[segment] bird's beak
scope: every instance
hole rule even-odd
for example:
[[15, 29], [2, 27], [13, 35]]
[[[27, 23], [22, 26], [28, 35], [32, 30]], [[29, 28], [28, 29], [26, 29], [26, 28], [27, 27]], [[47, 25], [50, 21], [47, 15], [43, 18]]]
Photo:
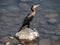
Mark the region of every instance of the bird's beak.
[[34, 8], [36, 8], [40, 6], [41, 5], [34, 5]]

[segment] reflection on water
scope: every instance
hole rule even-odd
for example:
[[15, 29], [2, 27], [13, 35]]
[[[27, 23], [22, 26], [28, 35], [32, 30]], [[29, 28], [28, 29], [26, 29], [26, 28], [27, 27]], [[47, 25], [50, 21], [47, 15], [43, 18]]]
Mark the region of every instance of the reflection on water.
[[[60, 43], [60, 15], [59, 17], [60, 11], [60, 0], [1, 0], [0, 3], [0, 8], [1, 6], [0, 11], [0, 39], [1, 37], [0, 41], [0, 45], [5, 45], [3, 44], [7, 42], [5, 41], [10, 41], [8, 37], [10, 36], [14, 36], [14, 35], [19, 29], [20, 28], [24, 18], [30, 11], [31, 13], [30, 7], [32, 6], [30, 5], [36, 4], [40, 4], [41, 6], [37, 9], [37, 13], [35, 17], [31, 23], [31, 28], [35, 27], [39, 32], [40, 34], [40, 43], [39, 41], [40, 45], [59, 45]], [[12, 45], [14, 45], [18, 43], [18, 41], [16, 40], [14, 40]]]

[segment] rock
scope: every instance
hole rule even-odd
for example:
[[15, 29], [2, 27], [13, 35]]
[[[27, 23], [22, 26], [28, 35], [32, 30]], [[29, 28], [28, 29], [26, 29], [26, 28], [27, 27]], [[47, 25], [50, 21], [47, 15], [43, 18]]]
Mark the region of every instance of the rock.
[[59, 21], [55, 18], [49, 18], [48, 22], [53, 23], [57, 23]]
[[22, 44], [18, 44], [16, 45], [20, 45]]
[[2, 43], [0, 43], [0, 45], [5, 45]]
[[58, 40], [59, 38], [59, 36], [52, 36], [53, 41], [54, 40]]
[[60, 43], [56, 43], [55, 45], [60, 45]]
[[59, 15], [56, 13], [48, 13], [44, 16], [48, 18], [57, 17]]
[[0, 40], [5, 43], [8, 42], [12, 42], [14, 40], [10, 39], [8, 36], [4, 37]]
[[49, 39], [41, 39], [39, 43], [41, 45], [51, 45], [51, 40]]
[[60, 39], [56, 41], [54, 45], [60, 45]]
[[6, 45], [11, 45], [11, 43], [9, 42], [7, 42]]

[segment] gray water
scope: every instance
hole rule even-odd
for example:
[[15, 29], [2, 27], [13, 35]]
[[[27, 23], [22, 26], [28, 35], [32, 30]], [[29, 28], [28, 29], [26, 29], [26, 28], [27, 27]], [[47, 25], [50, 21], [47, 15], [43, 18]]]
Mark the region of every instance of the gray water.
[[[8, 37], [10, 36], [14, 36], [15, 34], [20, 28], [24, 19], [24, 17], [26, 17], [29, 12], [30, 14], [31, 10], [30, 9], [32, 5], [36, 4], [40, 4], [40, 6], [37, 10], [36, 8], [37, 12], [36, 10], [36, 15], [31, 23], [30, 27], [32, 28], [36, 28], [40, 34], [40, 43], [39, 41], [40, 44], [38, 45], [60, 45], [60, 0], [0, 0], [0, 45], [4, 45], [7, 41], [10, 41]], [[17, 45], [18, 44], [18, 40], [14, 40], [13, 42], [12, 40], [13, 44], [11, 45]]]

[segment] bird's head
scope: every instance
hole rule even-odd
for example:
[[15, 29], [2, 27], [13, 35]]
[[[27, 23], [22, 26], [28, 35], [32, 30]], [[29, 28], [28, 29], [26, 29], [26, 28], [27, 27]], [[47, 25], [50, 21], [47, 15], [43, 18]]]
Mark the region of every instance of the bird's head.
[[41, 5], [33, 5], [32, 8], [35, 9]]
[[36, 8], [40, 6], [41, 5], [32, 5], [31, 10], [34, 11], [35, 11]]

